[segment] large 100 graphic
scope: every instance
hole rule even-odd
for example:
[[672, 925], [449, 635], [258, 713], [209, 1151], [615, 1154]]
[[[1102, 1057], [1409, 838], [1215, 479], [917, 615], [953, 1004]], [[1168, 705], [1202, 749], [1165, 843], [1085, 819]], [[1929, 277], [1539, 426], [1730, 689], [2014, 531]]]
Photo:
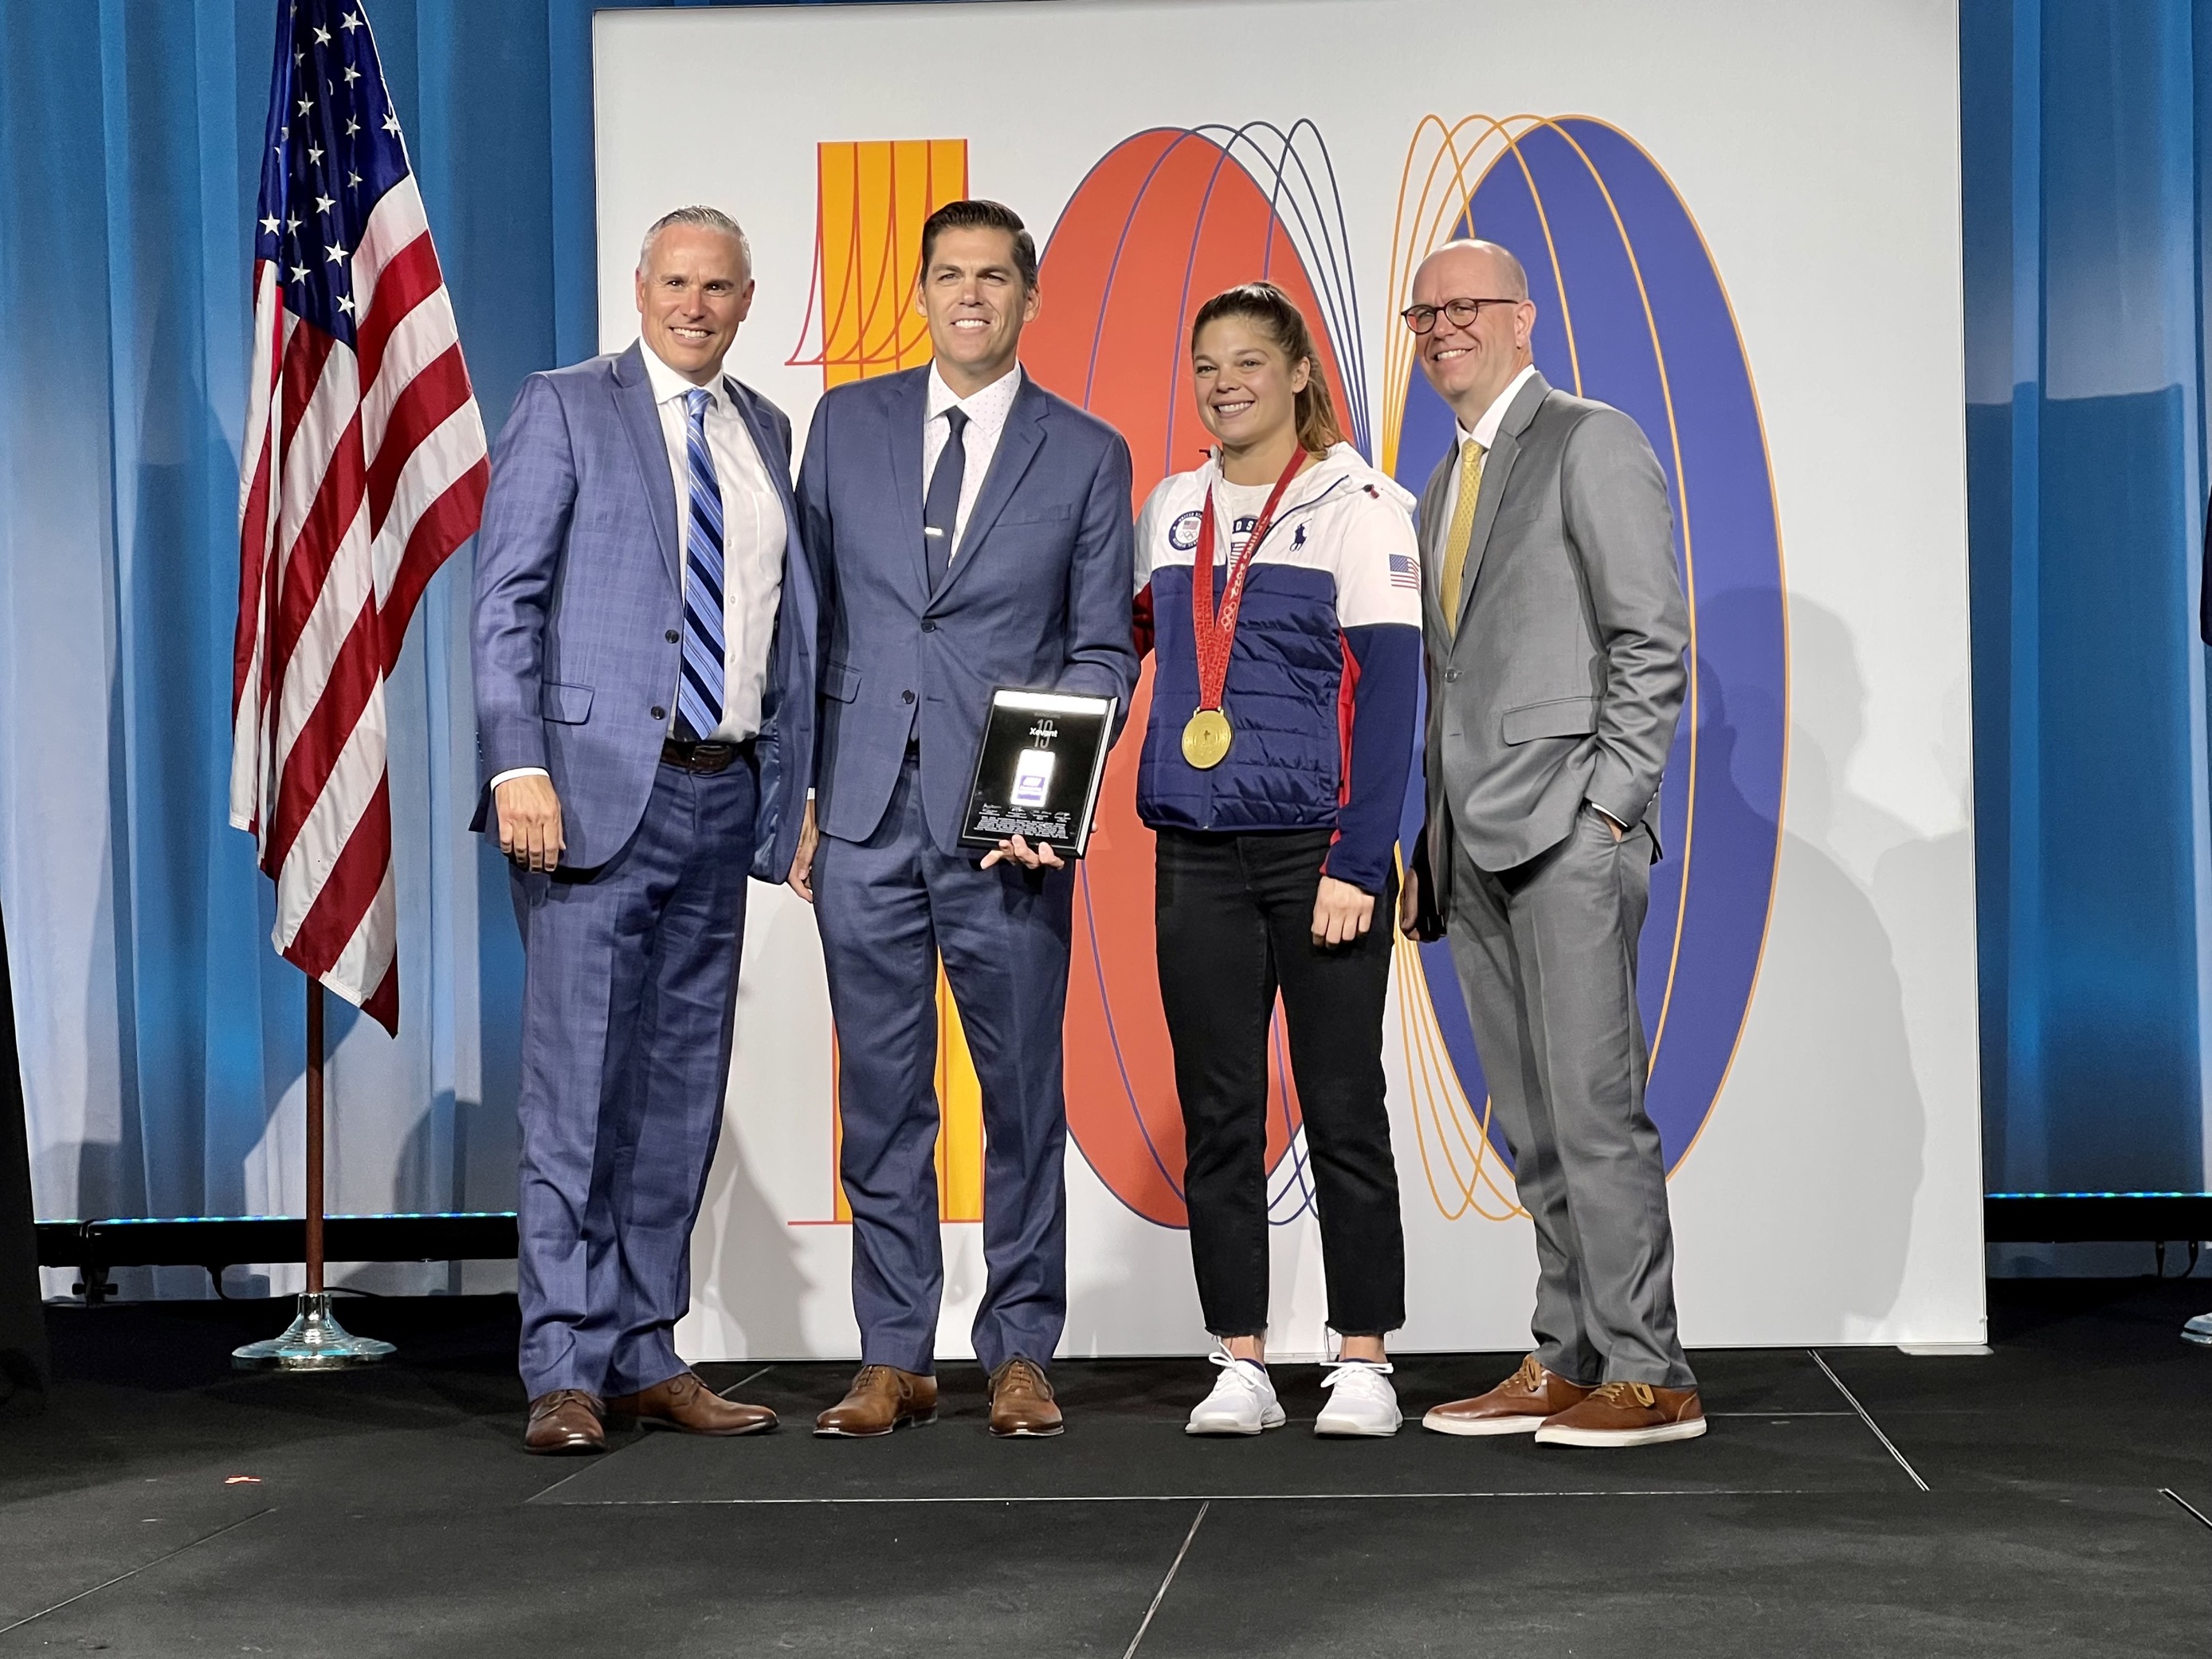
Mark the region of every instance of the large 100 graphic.
[[[1515, 248], [1529, 270], [1538, 367], [1553, 385], [1624, 409], [1650, 436], [1670, 486], [1678, 562], [1692, 616], [1690, 691], [1662, 788], [1662, 845], [1641, 950], [1641, 1003], [1650, 1039], [1649, 1104], [1673, 1170], [1700, 1133], [1725, 1081], [1752, 999], [1773, 896], [1788, 725], [1784, 570], [1768, 455], [1749, 364], [1718, 270], [1690, 210], [1656, 161], [1620, 130], [1590, 117], [1470, 117], [1451, 125], [1431, 114], [1419, 121], [1403, 166], [1385, 288], [1363, 293], [1356, 281], [1337, 175], [1312, 124], [1147, 130], [1116, 145], [1085, 175], [1054, 228], [1041, 264], [1046, 305], [1023, 341], [1028, 372], [1117, 426], [1131, 442], [1139, 503], [1162, 476], [1197, 465], [1206, 441], [1192, 399], [1187, 334], [1195, 308], [1220, 289], [1263, 276], [1285, 287], [1313, 323], [1329, 382], [1359, 447], [1417, 494], [1453, 441], [1452, 416], [1416, 373], [1413, 338], [1396, 320], [1417, 264], [1442, 240], [1475, 234]], [[1124, 1205], [1160, 1225], [1184, 1225], [1182, 1127], [1153, 959], [1153, 840], [1133, 811], [1136, 742], [1115, 753], [1089, 857], [1079, 867], [1065, 1061], [1070, 1131], [1093, 1170]], [[820, 366], [825, 386], [926, 363], [930, 346], [912, 297], [922, 220], [969, 190], [965, 140], [822, 143], [815, 288], [795, 364]], [[1498, 1129], [1446, 946], [1396, 943], [1392, 1046], [1409, 1087], [1416, 1147], [1398, 1146], [1408, 1203], [1432, 1200], [1444, 1218], [1515, 1216], [1509, 1152]], [[951, 998], [940, 980], [938, 1184], [945, 1220], [980, 1218], [983, 1136], [979, 1091]], [[1291, 1221], [1313, 1204], [1279, 1009], [1273, 1033], [1267, 1152], [1273, 1219]], [[1423, 811], [1418, 769], [1406, 805], [1401, 843], [1410, 847]], [[1149, 707], [1149, 662], [1130, 716], [1140, 732]], [[1383, 358], [1371, 374], [1363, 343], [1380, 337]]]

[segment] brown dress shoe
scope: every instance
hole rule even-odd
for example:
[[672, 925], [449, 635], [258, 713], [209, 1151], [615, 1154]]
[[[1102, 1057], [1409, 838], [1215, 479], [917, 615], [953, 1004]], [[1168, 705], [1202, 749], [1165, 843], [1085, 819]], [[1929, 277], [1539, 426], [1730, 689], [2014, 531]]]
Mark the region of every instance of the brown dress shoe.
[[1616, 1382], [1601, 1385], [1582, 1401], [1546, 1421], [1535, 1434], [1537, 1443], [1595, 1447], [1631, 1447], [1699, 1437], [1708, 1431], [1697, 1389], [1664, 1389], [1638, 1382]]
[[1582, 1401], [1592, 1391], [1548, 1371], [1531, 1353], [1513, 1376], [1486, 1394], [1431, 1408], [1423, 1417], [1424, 1428], [1455, 1436], [1486, 1436], [1536, 1432], [1547, 1419]]
[[813, 1433], [824, 1437], [873, 1437], [890, 1434], [898, 1428], [934, 1422], [938, 1401], [937, 1378], [875, 1364], [861, 1367], [843, 1400], [818, 1415]]
[[639, 1393], [608, 1399], [605, 1408], [610, 1415], [638, 1419], [644, 1426], [672, 1428], [696, 1434], [731, 1437], [773, 1429], [778, 1421], [774, 1412], [765, 1407], [724, 1400], [711, 1391], [696, 1374], [688, 1370]]
[[535, 1454], [568, 1455], [599, 1453], [605, 1449], [605, 1439], [601, 1420], [603, 1405], [599, 1396], [582, 1389], [561, 1389], [537, 1397], [531, 1401], [525, 1437], [526, 1450]]
[[990, 1433], [1001, 1437], [1045, 1437], [1062, 1434], [1064, 1422], [1051, 1385], [1041, 1368], [1025, 1358], [1017, 1356], [1004, 1362], [990, 1377]]

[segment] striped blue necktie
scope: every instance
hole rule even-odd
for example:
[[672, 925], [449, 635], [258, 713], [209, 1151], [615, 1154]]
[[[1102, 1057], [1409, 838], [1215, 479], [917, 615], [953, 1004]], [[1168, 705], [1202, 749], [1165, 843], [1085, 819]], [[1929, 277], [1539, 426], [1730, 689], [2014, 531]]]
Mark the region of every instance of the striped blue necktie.
[[682, 672], [678, 697], [678, 737], [690, 740], [706, 739], [723, 720], [726, 651], [722, 501], [714, 465], [705, 434], [704, 418], [712, 395], [702, 387], [688, 392], [689, 515]]

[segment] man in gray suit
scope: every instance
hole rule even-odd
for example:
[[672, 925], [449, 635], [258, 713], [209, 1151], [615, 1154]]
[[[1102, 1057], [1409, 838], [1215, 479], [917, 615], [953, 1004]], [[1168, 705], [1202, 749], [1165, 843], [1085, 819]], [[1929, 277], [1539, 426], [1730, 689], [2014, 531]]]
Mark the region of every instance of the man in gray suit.
[[1534, 1220], [1540, 1270], [1532, 1352], [1515, 1376], [1486, 1395], [1431, 1409], [1424, 1425], [1459, 1436], [1532, 1432], [1541, 1443], [1624, 1447], [1696, 1437], [1706, 1429], [1693, 1378], [1677, 1337], [1665, 1172], [1658, 1133], [1643, 1107], [1648, 1053], [1636, 999], [1637, 950], [1657, 845], [1658, 788], [1686, 690], [1686, 611], [1674, 560], [1667, 485], [1644, 434], [1620, 410], [1553, 390], [1534, 368], [1530, 341], [1536, 314], [1520, 262], [1501, 246], [1469, 240], [1442, 247], [1419, 269], [1407, 312], [1426, 379], [1457, 416], [1458, 443], [1428, 482], [1420, 512], [1429, 686], [1426, 827], [1405, 885], [1405, 925], [1443, 919], [1496, 1113], [1513, 1152], [1519, 1197]]

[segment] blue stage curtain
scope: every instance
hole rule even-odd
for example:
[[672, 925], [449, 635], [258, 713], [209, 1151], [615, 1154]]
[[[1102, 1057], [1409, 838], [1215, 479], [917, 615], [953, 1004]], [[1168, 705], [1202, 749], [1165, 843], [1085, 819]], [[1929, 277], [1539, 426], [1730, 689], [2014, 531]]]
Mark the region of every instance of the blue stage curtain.
[[[298, 1212], [305, 981], [269, 948], [271, 896], [247, 836], [227, 827], [238, 460], [248, 362], [250, 238], [279, 0], [9, 0], [0, 12], [0, 897], [9, 918], [38, 1207], [43, 1217]], [[464, 547], [428, 588], [388, 695], [403, 1006], [398, 1040], [332, 1001], [330, 1208], [334, 1212], [511, 1208], [520, 963], [504, 865], [465, 830], [476, 787], [465, 613], [472, 549]], [[524, 375], [597, 350], [591, 15], [641, 0], [364, 0], [424, 197], [480, 405], [495, 436]], [[197, 1294], [205, 1278], [195, 1269], [160, 1278], [157, 1289]]]
[[273, 13], [270, 9], [33, 3], [0, 9], [0, 419], [7, 472], [0, 506], [0, 873], [20, 966], [15, 987], [40, 1213], [191, 1213], [252, 1204], [246, 1165], [301, 1066], [300, 980], [266, 949], [267, 905], [247, 839], [224, 826], [239, 434], [244, 386], [249, 157], [258, 147]]
[[2197, 638], [2198, 547], [2204, 495], [2206, 138], [2212, 112], [2212, 6], [2177, 0], [2093, 5], [2069, 0], [1967, 0], [1961, 15], [1965, 264], [1986, 1171], [1995, 1191], [2196, 1190], [2203, 1188], [2208, 913], [2204, 651]]
[[[248, 837], [226, 825], [239, 447], [247, 368], [249, 236], [273, 48], [276, 0], [9, 0], [0, 20], [0, 881], [14, 940], [38, 1203], [44, 1216], [227, 1213], [298, 1209], [304, 981], [268, 947], [270, 897]], [[399, 1041], [333, 1005], [332, 1209], [509, 1208], [513, 1200], [514, 1035], [520, 969], [503, 870], [464, 830], [475, 786], [463, 550], [429, 588], [390, 696], [404, 1001]], [[448, 276], [479, 400], [495, 432], [526, 373], [592, 349], [588, 0], [371, 0], [370, 13]], [[554, 143], [556, 86], [568, 99], [565, 155]]]

